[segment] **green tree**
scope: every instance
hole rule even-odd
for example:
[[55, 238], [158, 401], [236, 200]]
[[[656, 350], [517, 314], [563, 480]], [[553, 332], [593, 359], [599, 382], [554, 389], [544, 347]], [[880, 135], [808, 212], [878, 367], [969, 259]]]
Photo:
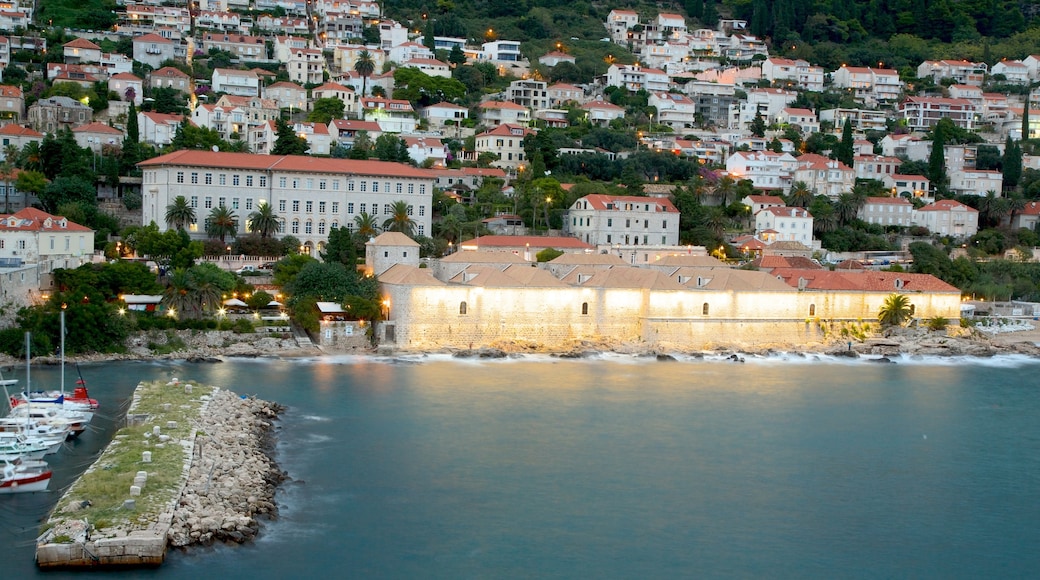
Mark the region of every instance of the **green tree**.
[[1010, 187], [1017, 187], [1022, 177], [1023, 165], [1023, 153], [1020, 142], [1015, 142], [1008, 136], [1005, 145], [1005, 152], [1002, 161], [1003, 181], [1005, 186]]
[[70, 203], [81, 202], [92, 206], [96, 205], [97, 190], [90, 182], [78, 177], [68, 176], [61, 176], [54, 179], [39, 196], [40, 201], [46, 211], [53, 214], [57, 212], [60, 206]]
[[811, 204], [814, 196], [807, 183], [803, 181], [795, 181], [792, 185], [787, 201], [790, 206], [806, 208]]
[[194, 210], [189, 203], [185, 196], [179, 194], [166, 209], [165, 219], [168, 227], [180, 230], [184, 230], [189, 224], [196, 222], [196, 215]]
[[375, 143], [373, 151], [376, 158], [382, 161], [403, 162], [410, 162], [411, 158], [409, 154], [407, 146], [403, 139], [391, 133], [385, 133], [377, 137]]
[[764, 119], [760, 112], [756, 112], [755, 116], [749, 125], [749, 131], [755, 136], [761, 138], [765, 136], [765, 132], [767, 127]]
[[332, 97], [321, 98], [314, 101], [312, 110], [307, 117], [307, 122], [313, 122], [328, 125], [332, 120], [342, 118], [344, 113], [345, 105], [342, 100]]
[[410, 237], [414, 236], [416, 225], [410, 216], [411, 210], [410, 206], [403, 200], [395, 201], [391, 206], [391, 216], [384, 221], [383, 226], [383, 230], [403, 233]]
[[354, 218], [357, 235], [366, 240], [379, 234], [379, 230], [375, 216], [371, 215], [366, 212], [362, 212]]
[[247, 226], [250, 232], [258, 233], [263, 240], [276, 233], [280, 232], [281, 226], [281, 221], [275, 213], [272, 205], [262, 201], [258, 205], [257, 210], [251, 213], [248, 220]]
[[834, 158], [852, 169], [854, 162], [854, 143], [852, 125], [851, 119], [846, 118], [843, 128], [842, 138], [834, 152]]
[[323, 250], [320, 255], [323, 261], [328, 262], [338, 262], [354, 266], [357, 262], [358, 253], [353, 234], [351, 231], [346, 228], [333, 227], [329, 232], [328, 240]]
[[272, 155], [303, 155], [307, 153], [309, 147], [305, 139], [297, 135], [291, 125], [283, 119], [276, 119], [276, 139], [271, 152]]
[[207, 219], [206, 228], [207, 234], [218, 239], [223, 243], [228, 235], [232, 236], [237, 232], [238, 226], [238, 219], [234, 212], [226, 207], [222, 205], [213, 209]]
[[363, 81], [362, 92], [361, 96], [364, 97], [367, 93], [367, 78], [372, 75], [375, 69], [375, 63], [371, 53], [367, 50], [362, 50], [358, 55], [358, 57], [354, 65], [354, 70], [362, 77]]
[[349, 151], [348, 156], [349, 159], [363, 160], [368, 159], [370, 153], [373, 147], [372, 141], [367, 131], [362, 130], [355, 135], [355, 139]]
[[913, 316], [913, 307], [908, 297], [901, 294], [892, 294], [886, 298], [884, 303], [879, 310], [878, 317], [879, 323], [884, 327], [901, 326]]
[[943, 118], [938, 121], [933, 130], [932, 148], [929, 156], [928, 169], [928, 177], [936, 191], [937, 195], [945, 195], [946, 191], [947, 177], [945, 161], [945, 146], [947, 138], [951, 131], [952, 121], [948, 118]]

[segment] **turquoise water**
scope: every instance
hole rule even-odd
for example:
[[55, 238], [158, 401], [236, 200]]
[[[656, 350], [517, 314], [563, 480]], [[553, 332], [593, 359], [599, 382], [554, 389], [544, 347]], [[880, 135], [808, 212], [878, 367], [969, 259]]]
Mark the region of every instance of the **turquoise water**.
[[[1040, 577], [1040, 401], [1037, 378], [1040, 362], [1018, 359], [902, 361], [895, 365], [797, 359], [661, 362], [618, 357], [576, 361], [535, 359], [483, 362], [418, 357], [408, 360], [350, 358], [303, 361], [248, 360], [211, 365], [122, 363], [82, 367], [95, 395], [119, 405], [138, 380], [173, 377], [200, 380], [289, 405], [279, 428], [279, 461], [294, 479], [279, 491], [280, 518], [266, 524], [256, 544], [174, 552], [162, 568], [126, 576], [280, 578], [305, 576], [383, 578], [641, 578], [645, 577], [918, 578]], [[19, 577], [35, 574], [31, 545], [35, 523], [55, 496], [0, 496], [0, 562]], [[73, 464], [95, 444], [89, 433], [63, 461]], [[47, 378], [47, 370], [33, 373], [34, 384]]]

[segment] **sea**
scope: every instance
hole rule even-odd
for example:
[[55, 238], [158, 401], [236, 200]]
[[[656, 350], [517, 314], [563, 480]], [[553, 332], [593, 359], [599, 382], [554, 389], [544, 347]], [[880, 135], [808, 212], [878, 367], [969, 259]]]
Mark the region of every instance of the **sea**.
[[[80, 371], [103, 406], [93, 428], [53, 460], [56, 474], [49, 493], [0, 496], [0, 568], [4, 577], [299, 578], [1040, 578], [1040, 360], [1017, 356], [985, 358], [896, 358], [894, 363], [780, 354], [734, 361], [716, 357], [665, 360], [608, 354], [577, 360], [537, 356], [482, 361], [441, 356], [239, 359], [210, 365], [169, 361], [83, 364]], [[159, 569], [77, 573], [41, 573], [33, 565], [34, 538], [62, 489], [85, 468], [108, 439], [138, 381], [193, 379], [280, 403], [288, 407], [277, 424], [277, 460], [291, 478], [277, 492], [278, 518], [264, 521], [255, 543], [173, 550]], [[32, 385], [57, 385], [58, 368], [33, 369]], [[23, 379], [20, 369], [7, 370], [6, 377]]]

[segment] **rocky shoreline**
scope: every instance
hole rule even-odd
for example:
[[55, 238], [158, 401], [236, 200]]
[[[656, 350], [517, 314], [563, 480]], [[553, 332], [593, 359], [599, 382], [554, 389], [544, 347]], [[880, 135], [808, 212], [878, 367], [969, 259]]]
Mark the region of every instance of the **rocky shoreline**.
[[196, 544], [207, 545], [215, 541], [245, 542], [255, 537], [259, 529], [258, 517], [276, 517], [275, 490], [288, 476], [278, 468], [274, 455], [274, 421], [284, 409], [280, 405], [253, 398], [241, 398], [231, 391], [221, 390], [215, 393], [200, 417], [193, 456], [187, 481], [175, 506], [168, 535], [169, 546], [181, 548]]

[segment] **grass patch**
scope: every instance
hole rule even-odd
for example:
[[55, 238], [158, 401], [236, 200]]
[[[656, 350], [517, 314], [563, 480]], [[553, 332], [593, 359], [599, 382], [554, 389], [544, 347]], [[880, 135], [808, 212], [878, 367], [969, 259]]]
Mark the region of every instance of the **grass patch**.
[[[205, 387], [193, 382], [182, 382], [172, 385], [159, 381], [140, 384], [134, 394], [139, 398], [127, 414], [147, 418], [143, 421], [120, 429], [109, 446], [95, 463], [70, 489], [57, 504], [48, 526], [64, 519], [89, 520], [99, 532], [107, 527], [140, 528], [156, 522], [160, 514], [169, 508], [180, 494], [185, 463], [194, 446], [182, 446], [180, 441], [191, 441], [192, 429], [198, 418], [202, 402], [199, 396], [212, 394], [212, 387]], [[148, 476], [140, 496], [130, 498], [130, 488], [138, 471], [146, 471]], [[152, 434], [154, 426], [159, 426], [161, 433], [172, 438], [159, 446], [160, 440]], [[132, 511], [122, 508], [125, 499], [136, 499], [136, 509]], [[70, 505], [81, 505], [85, 500], [90, 502], [89, 507], [68, 511]], [[152, 453], [150, 464], [141, 461], [144, 450]], [[185, 393], [185, 385], [191, 384], [193, 393]], [[168, 421], [176, 421], [176, 428], [167, 428]]]

